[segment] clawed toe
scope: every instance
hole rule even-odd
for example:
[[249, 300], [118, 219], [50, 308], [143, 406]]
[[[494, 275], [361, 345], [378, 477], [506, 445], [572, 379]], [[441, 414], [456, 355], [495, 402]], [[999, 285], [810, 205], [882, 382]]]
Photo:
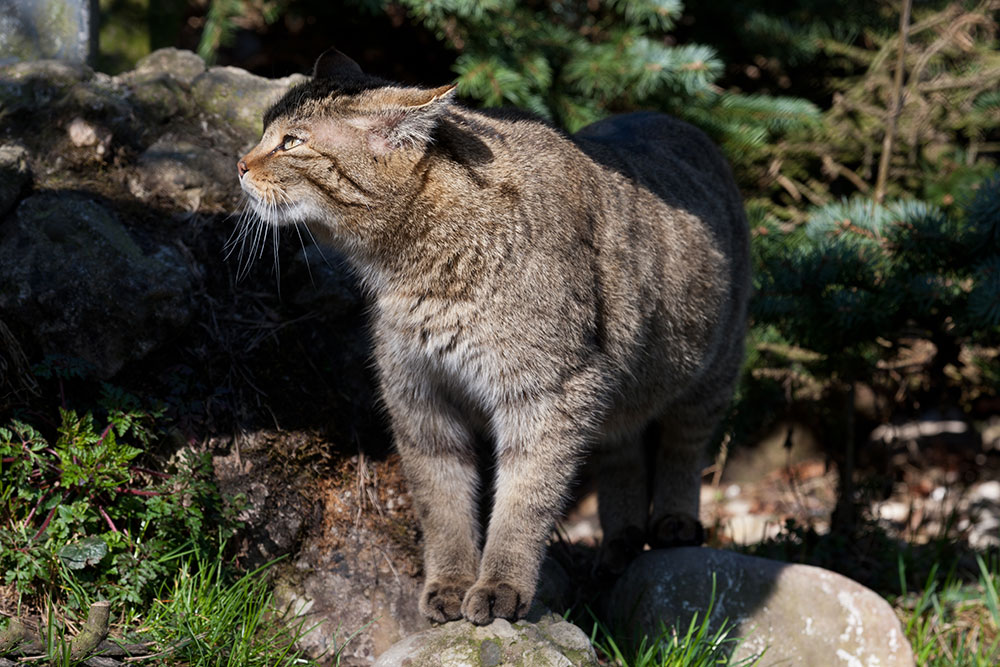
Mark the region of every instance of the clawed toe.
[[467, 584], [440, 582], [429, 582], [425, 587], [421, 597], [419, 608], [424, 615], [433, 621], [442, 623], [462, 618], [462, 601], [471, 583]]
[[462, 615], [471, 622], [477, 625], [485, 625], [490, 623], [496, 618], [502, 618], [512, 621], [519, 619], [527, 612], [531, 600], [530, 596], [519, 593], [513, 586], [503, 583], [496, 584], [479, 584], [469, 590], [462, 605]]
[[650, 547], [655, 548], [666, 548], [684, 546], [699, 546], [705, 541], [705, 531], [700, 521], [696, 518], [681, 514], [667, 514], [662, 517], [653, 525], [649, 539]]

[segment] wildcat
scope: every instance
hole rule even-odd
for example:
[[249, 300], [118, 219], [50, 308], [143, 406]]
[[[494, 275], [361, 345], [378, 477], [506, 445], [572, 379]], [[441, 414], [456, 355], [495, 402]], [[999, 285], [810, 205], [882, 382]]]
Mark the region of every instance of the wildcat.
[[[381, 391], [424, 535], [425, 583], [418, 606], [433, 621], [465, 618], [477, 624], [522, 617], [531, 604], [545, 545], [583, 455], [597, 459], [599, 512], [605, 538], [600, 558], [617, 571], [644, 547], [700, 543], [699, 490], [704, 451], [728, 405], [741, 361], [748, 291], [748, 231], [740, 197], [725, 159], [699, 130], [662, 114], [640, 113], [602, 120], [569, 137], [529, 115], [468, 110], [454, 103], [454, 85], [431, 89], [399, 86], [363, 72], [353, 60], [333, 49], [319, 57], [312, 79], [290, 90], [265, 114], [263, 138], [237, 165], [241, 185], [260, 224], [304, 224], [313, 235], [343, 251], [373, 300], [371, 316]], [[494, 498], [484, 542], [479, 519], [480, 470], [476, 451], [477, 433], [487, 435], [495, 449]]]

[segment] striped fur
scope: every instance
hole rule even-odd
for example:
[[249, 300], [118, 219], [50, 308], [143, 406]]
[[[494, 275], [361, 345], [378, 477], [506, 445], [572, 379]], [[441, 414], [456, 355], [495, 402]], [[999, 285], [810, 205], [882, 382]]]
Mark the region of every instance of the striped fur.
[[[598, 457], [604, 564], [619, 570], [646, 542], [656, 546], [699, 541], [698, 492], [704, 449], [728, 404], [742, 356], [748, 290], [748, 232], [738, 192], [724, 158], [698, 130], [661, 114], [634, 114], [600, 121], [570, 138], [529, 115], [470, 111], [452, 102], [453, 88], [403, 88], [366, 74], [336, 52], [320, 58], [315, 78], [285, 95], [266, 115], [262, 141], [241, 162], [241, 183], [257, 215], [273, 225], [302, 223], [312, 235], [344, 252], [373, 298], [375, 350], [383, 397], [423, 529], [426, 583], [419, 606], [434, 621], [466, 618], [480, 624], [523, 616], [531, 603], [544, 547], [582, 456]], [[476, 444], [483, 435], [493, 444], [494, 479], [481, 479]], [[495, 489], [487, 530], [479, 525], [477, 502], [487, 483]]]

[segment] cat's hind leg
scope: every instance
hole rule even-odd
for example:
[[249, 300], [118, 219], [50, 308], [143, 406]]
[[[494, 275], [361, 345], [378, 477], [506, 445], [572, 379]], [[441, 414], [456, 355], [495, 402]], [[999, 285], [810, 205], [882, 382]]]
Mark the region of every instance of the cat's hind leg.
[[649, 436], [659, 434], [654, 424], [646, 429], [639, 428], [607, 437], [595, 447], [592, 456], [598, 491], [598, 510], [603, 536], [597, 564], [597, 574], [617, 576], [644, 548], [650, 503], [650, 461], [644, 442]]
[[654, 449], [654, 468], [651, 511], [647, 541], [652, 548], [661, 548], [702, 544], [705, 538], [704, 530], [699, 518], [701, 474], [707, 460], [707, 449], [717, 431], [729, 401], [728, 392], [713, 400], [693, 402], [672, 406], [660, 422], [660, 441]]

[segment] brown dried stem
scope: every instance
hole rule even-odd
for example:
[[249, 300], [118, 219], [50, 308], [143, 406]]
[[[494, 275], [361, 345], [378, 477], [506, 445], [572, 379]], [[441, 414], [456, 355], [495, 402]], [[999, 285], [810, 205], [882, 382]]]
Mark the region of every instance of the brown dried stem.
[[897, 121], [902, 109], [902, 94], [903, 74], [905, 67], [905, 55], [908, 29], [909, 29], [912, 0], [903, 0], [903, 7], [900, 20], [900, 35], [896, 69], [894, 77], [890, 111], [888, 115], [886, 128], [873, 197], [876, 203], [881, 203], [884, 198]]

